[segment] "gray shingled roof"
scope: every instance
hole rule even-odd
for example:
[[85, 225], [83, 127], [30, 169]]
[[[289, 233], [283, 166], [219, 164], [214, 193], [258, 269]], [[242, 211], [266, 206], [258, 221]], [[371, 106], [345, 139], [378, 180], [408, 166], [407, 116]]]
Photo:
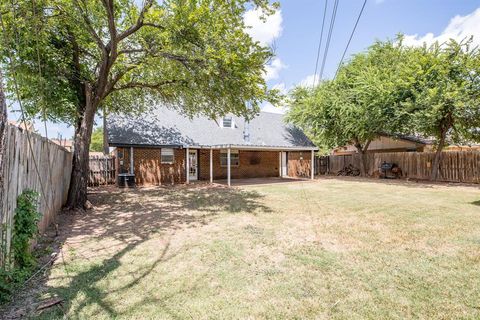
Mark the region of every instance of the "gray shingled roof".
[[282, 114], [260, 112], [248, 125], [248, 130], [250, 134], [249, 142], [244, 139], [245, 121], [242, 117], [232, 116], [235, 128], [222, 128], [214, 121], [201, 116], [190, 119], [173, 110], [161, 106], [138, 116], [126, 115], [111, 115], [107, 121], [107, 132], [109, 144], [113, 146], [124, 145], [137, 145], [160, 146], [166, 145], [185, 146], [207, 146], [234, 145], [280, 147], [315, 147], [301, 130], [291, 125], [284, 123]]

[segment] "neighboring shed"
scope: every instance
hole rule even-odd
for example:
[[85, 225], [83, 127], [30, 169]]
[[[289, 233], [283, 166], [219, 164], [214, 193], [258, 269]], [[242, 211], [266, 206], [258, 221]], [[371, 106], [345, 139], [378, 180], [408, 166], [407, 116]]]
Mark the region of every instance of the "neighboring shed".
[[[382, 134], [376, 139], [371, 142], [367, 151], [369, 153], [394, 152], [419, 152], [430, 151], [433, 146], [433, 141], [429, 139], [425, 139], [418, 137], [413, 136], [401, 135], [394, 136], [392, 135]], [[345, 145], [347, 146], [340, 147], [333, 149], [332, 154], [335, 155], [345, 155], [357, 153], [357, 151], [354, 145]]]

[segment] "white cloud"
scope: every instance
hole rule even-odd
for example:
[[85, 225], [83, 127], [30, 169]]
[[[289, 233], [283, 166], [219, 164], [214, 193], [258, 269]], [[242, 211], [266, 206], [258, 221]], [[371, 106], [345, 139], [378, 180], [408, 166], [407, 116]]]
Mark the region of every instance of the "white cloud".
[[270, 103], [265, 103], [261, 108], [261, 109], [263, 112], [267, 112], [281, 114], [285, 114], [287, 110], [287, 107], [283, 106], [275, 106]]
[[247, 10], [244, 16], [244, 21], [247, 28], [246, 32], [256, 41], [258, 41], [263, 45], [270, 45], [276, 38], [280, 37], [283, 29], [282, 26], [282, 20], [281, 10], [277, 10], [273, 15], [266, 16], [263, 22], [261, 18], [263, 14], [261, 9], [256, 9]]
[[[300, 81], [299, 86], [306, 87], [313, 87], [315, 76], [316, 75], [312, 75], [314, 74], [310, 75]], [[318, 82], [318, 74], [317, 76], [317, 84]]]
[[432, 33], [428, 33], [422, 36], [416, 35], [405, 35], [404, 44], [408, 46], [422, 46], [425, 42], [428, 46], [436, 41], [443, 43], [452, 38], [459, 41], [474, 35], [473, 41], [474, 45], [480, 45], [480, 37], [478, 33], [480, 29], [480, 7], [473, 12], [467, 15], [463, 16], [458, 15], [451, 19], [447, 27], [437, 36]]
[[[288, 108], [285, 106], [275, 106], [270, 103], [264, 103], [261, 107], [262, 111], [267, 112], [283, 114], [285, 114]], [[285, 84], [286, 83], [279, 83], [272, 86], [272, 89], [276, 89], [280, 91], [280, 93], [285, 94], [287, 94], [288, 90]]]
[[267, 81], [277, 79], [279, 76], [280, 71], [285, 68], [286, 68], [286, 65], [282, 62], [280, 58], [276, 57], [270, 62], [270, 63], [265, 66], [265, 80]]
[[[244, 16], [244, 21], [247, 28], [246, 32], [251, 36], [253, 40], [258, 41], [261, 45], [266, 46], [272, 45], [275, 39], [281, 36], [282, 30], [282, 17], [281, 10], [277, 10], [274, 14], [266, 16], [262, 20], [263, 10], [256, 8], [258, 9], [252, 9], [247, 11]], [[280, 58], [276, 57], [269, 62], [265, 67], [265, 80], [268, 81], [278, 79], [280, 71], [286, 67]]]
[[278, 83], [274, 85], [273, 84], [272, 89], [274, 89], [279, 90], [282, 94], [286, 94], [287, 93], [287, 89], [285, 83]]

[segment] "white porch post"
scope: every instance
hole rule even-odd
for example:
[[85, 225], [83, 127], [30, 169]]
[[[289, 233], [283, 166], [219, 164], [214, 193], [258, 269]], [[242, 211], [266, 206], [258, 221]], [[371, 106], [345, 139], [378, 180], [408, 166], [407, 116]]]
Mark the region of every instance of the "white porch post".
[[189, 149], [187, 146], [186, 151], [186, 182], [188, 185], [190, 181], [189, 176]]
[[231, 184], [231, 151], [230, 146], [227, 150], [227, 179], [228, 185], [230, 188]]
[[134, 162], [133, 147], [130, 147], [130, 173], [133, 174], [134, 174]]
[[210, 149], [210, 182], [212, 185], [213, 181], [213, 149]]
[[281, 151], [277, 152], [279, 153], [279, 177], [282, 177], [282, 153]]
[[311, 178], [313, 181], [314, 177], [314, 166], [315, 168], [314, 150], [312, 150], [311, 153]]

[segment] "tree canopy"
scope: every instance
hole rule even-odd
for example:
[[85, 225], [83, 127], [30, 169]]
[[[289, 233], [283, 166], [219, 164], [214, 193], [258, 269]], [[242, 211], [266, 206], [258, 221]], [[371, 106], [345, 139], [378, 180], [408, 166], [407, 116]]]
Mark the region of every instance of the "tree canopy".
[[[271, 50], [253, 41], [245, 31], [243, 14], [249, 1], [242, 0], [220, 1], [196, 1], [176, 0], [158, 1], [148, 0], [141, 9], [134, 1], [30, 0], [13, 1], [1, 4], [2, 17], [5, 33], [2, 40], [1, 62], [5, 67], [8, 93], [14, 92], [12, 80], [15, 72], [21, 96], [30, 115], [38, 115], [44, 107], [49, 119], [62, 121], [76, 125], [78, 106], [84, 103], [82, 84], [86, 83], [99, 93], [99, 105], [107, 105], [110, 111], [138, 111], [140, 106], [150, 105], [153, 101], [179, 108], [190, 115], [201, 113], [212, 117], [218, 114], [232, 112], [240, 115], [248, 111], [244, 106], [248, 102], [256, 112], [260, 103], [270, 97], [264, 79], [264, 65], [272, 56]], [[262, 7], [267, 15], [275, 10], [265, 1], [258, 0], [251, 3]]]
[[89, 151], [100, 152], [104, 151], [103, 150], [103, 127], [98, 127], [93, 130], [92, 135]]
[[424, 136], [436, 138], [437, 143], [437, 155], [432, 166], [432, 180], [436, 180], [440, 158], [440, 152], [447, 143], [460, 143], [480, 141], [480, 50], [471, 46], [471, 40], [466, 40], [459, 42], [451, 40], [447, 43], [442, 45], [436, 43], [430, 47], [426, 46], [412, 50], [411, 69], [410, 77], [413, 81], [411, 88], [413, 98], [405, 103], [408, 108], [413, 131]]
[[[314, 88], [298, 87], [292, 91], [288, 119], [305, 130], [317, 143], [327, 149], [348, 144], [353, 144], [361, 154], [365, 153], [371, 141], [377, 137], [379, 133], [400, 131], [404, 122], [405, 113], [400, 102], [408, 98], [408, 82], [403, 81], [401, 76], [407, 55], [405, 50], [400, 44], [393, 42], [376, 42], [367, 52], [355, 55], [349, 62], [342, 66], [334, 80], [328, 80], [324, 81]], [[362, 161], [361, 173], [365, 174], [364, 165]], [[391, 63], [396, 60], [396, 64]]]
[[[471, 41], [456, 42], [452, 40], [444, 45], [435, 44], [418, 48], [404, 47], [401, 36], [394, 41], [377, 42], [364, 53], [357, 54], [341, 67], [335, 79], [324, 81], [314, 88], [297, 87], [291, 94], [289, 120], [307, 131], [315, 141], [329, 149], [348, 144], [353, 144], [361, 155], [366, 152], [371, 141], [383, 133], [394, 134], [402, 133], [436, 138], [437, 152], [432, 168], [432, 179], [436, 179], [441, 151], [446, 142], [480, 141], [480, 75], [479, 50], [470, 46]], [[361, 162], [363, 175], [365, 163]]]
[[7, 80], [7, 92], [19, 94], [28, 113], [34, 115], [42, 114], [50, 120], [67, 122], [75, 126], [75, 141], [72, 176], [68, 202], [69, 207], [81, 207], [86, 199], [86, 179], [88, 168], [88, 154], [95, 113], [105, 107], [110, 112], [138, 112], [151, 105], [163, 104], [190, 116], [202, 114], [212, 118], [228, 113], [250, 116], [257, 112], [262, 101], [275, 101], [275, 91], [269, 91], [264, 80], [265, 64], [272, 56], [272, 50], [256, 42], [247, 34], [243, 18], [246, 8], [260, 7], [266, 15], [273, 13], [277, 5], [270, 5], [267, 0], [145, 0], [140, 8], [134, 0], [107, 0], [97, 1], [75, 0], [20, 0], [13, 2], [2, 2], [0, 6], [3, 36], [0, 46], [0, 58]]

